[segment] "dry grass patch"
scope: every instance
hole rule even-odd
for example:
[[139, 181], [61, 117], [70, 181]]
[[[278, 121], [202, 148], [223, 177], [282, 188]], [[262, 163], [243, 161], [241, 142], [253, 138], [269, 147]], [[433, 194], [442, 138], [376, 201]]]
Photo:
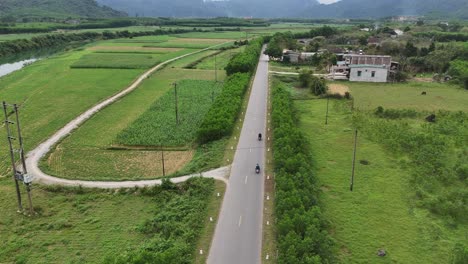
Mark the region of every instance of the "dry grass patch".
[[338, 94], [344, 96], [345, 96], [346, 92], [349, 92], [349, 87], [345, 85], [341, 84], [337, 84], [333, 83], [328, 85], [329, 90], [328, 91], [329, 94]]
[[[51, 173], [60, 177], [71, 179], [79, 179], [88, 180], [82, 176], [87, 175], [91, 178], [101, 180], [121, 180], [158, 178], [163, 176], [162, 163], [162, 151], [148, 150], [144, 151], [140, 150], [106, 150], [90, 148], [67, 150], [58, 148], [47, 158], [47, 172]], [[164, 156], [165, 174], [169, 175], [178, 171], [191, 161], [194, 154], [193, 150], [185, 151], [164, 151]]]

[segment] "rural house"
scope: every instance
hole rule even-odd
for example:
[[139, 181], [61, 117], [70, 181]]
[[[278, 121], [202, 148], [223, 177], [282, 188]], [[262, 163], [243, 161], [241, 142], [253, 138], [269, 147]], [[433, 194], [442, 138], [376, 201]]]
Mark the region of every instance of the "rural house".
[[387, 82], [391, 74], [395, 73], [398, 68], [398, 63], [391, 60], [391, 56], [381, 55], [370, 55], [348, 54], [340, 56], [337, 65], [332, 66], [330, 70], [329, 78], [335, 80], [343, 80], [367, 82]]

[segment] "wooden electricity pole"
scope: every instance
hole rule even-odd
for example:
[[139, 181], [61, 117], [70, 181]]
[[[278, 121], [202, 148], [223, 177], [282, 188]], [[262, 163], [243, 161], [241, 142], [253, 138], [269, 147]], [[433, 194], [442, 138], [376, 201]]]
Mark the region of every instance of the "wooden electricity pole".
[[162, 165], [163, 175], [165, 178], [165, 163], [164, 154], [164, 150], [162, 146], [161, 145], [162, 157]]
[[218, 81], [217, 76], [217, 57], [216, 53], [214, 57], [215, 61], [215, 82], [217, 82]]
[[357, 143], [358, 130], [356, 128], [355, 131], [354, 144], [353, 159], [352, 170], [350, 186], [350, 191], [353, 191], [354, 182], [355, 166], [356, 157]]
[[177, 84], [178, 83], [174, 82], [174, 86], [175, 98], [175, 107], [176, 121], [177, 126], [179, 123], [178, 108], [178, 101], [177, 88]]
[[327, 100], [326, 113], [326, 119], [325, 124], [327, 125], [328, 124], [328, 120], [329, 106], [329, 96], [327, 96]]

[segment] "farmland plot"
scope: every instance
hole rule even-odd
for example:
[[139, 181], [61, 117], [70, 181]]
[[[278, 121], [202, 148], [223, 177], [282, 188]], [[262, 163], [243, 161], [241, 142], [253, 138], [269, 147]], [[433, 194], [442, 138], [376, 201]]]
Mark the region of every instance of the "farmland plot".
[[149, 146], [181, 146], [191, 144], [196, 137], [196, 132], [204, 117], [211, 105], [215, 95], [219, 93], [221, 89], [221, 85], [211, 81], [193, 80], [184, 80], [177, 84], [178, 116], [178, 125], [176, 121], [175, 107], [175, 91], [170, 91], [152, 105], [143, 115], [117, 136], [117, 143], [124, 145]]
[[159, 63], [160, 62], [157, 56], [150, 54], [132, 54], [103, 53], [99, 54], [88, 54], [83, 56], [75, 63], [70, 68], [104, 68], [127, 69], [140, 69], [149, 68]]

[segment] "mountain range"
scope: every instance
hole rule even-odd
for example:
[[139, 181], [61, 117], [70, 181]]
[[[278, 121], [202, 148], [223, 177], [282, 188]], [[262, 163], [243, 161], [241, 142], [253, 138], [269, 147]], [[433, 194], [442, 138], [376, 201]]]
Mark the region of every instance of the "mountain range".
[[247, 17], [270, 18], [377, 18], [402, 15], [431, 16], [445, 19], [452, 18], [461, 18], [468, 19], [468, 0], [342, 0], [332, 4], [321, 4], [316, 0], [0, 0], [0, 16], [12, 15], [17, 16], [45, 16], [54, 17], [59, 16], [104, 17], [135, 16], [160, 17]]
[[125, 12], [115, 10], [106, 6], [99, 6], [95, 0], [0, 0], [0, 16], [31, 17], [52, 17], [56, 18], [69, 17], [88, 17], [99, 18], [128, 16]]

